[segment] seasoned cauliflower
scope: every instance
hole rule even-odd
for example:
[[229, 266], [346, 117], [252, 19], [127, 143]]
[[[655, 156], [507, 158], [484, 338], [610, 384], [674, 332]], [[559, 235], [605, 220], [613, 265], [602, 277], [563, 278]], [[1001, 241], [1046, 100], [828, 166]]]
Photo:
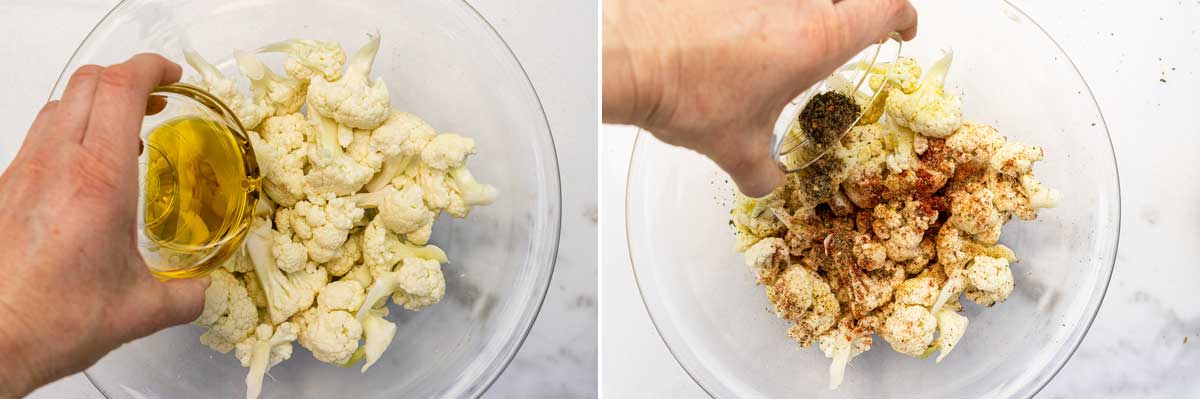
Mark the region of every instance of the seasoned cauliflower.
[[258, 107], [271, 110], [271, 114], [279, 116], [297, 113], [304, 104], [307, 85], [307, 80], [299, 80], [288, 77], [277, 75], [257, 59], [253, 54], [239, 50], [235, 50], [234, 55], [241, 71], [250, 81], [254, 102]]
[[889, 89], [885, 110], [887, 116], [900, 125], [911, 129], [917, 133], [934, 138], [944, 138], [950, 135], [963, 124], [962, 119], [961, 103], [957, 97], [944, 91], [945, 79], [953, 59], [953, 52], [947, 51], [943, 57], [936, 62], [914, 91], [907, 93], [900, 88]]
[[838, 323], [838, 328], [832, 329], [820, 338], [819, 347], [826, 357], [831, 359], [829, 389], [836, 389], [844, 379], [844, 370], [849, 361], [870, 349], [874, 343], [869, 331], [857, 331], [846, 326], [847, 323]]
[[873, 230], [878, 237], [885, 240], [884, 245], [889, 259], [899, 262], [909, 260], [921, 254], [921, 244], [925, 231], [937, 218], [938, 212], [915, 200], [898, 200], [878, 205], [874, 209], [874, 215]]
[[339, 43], [334, 42], [315, 40], [298, 39], [272, 43], [259, 48], [257, 52], [273, 52], [284, 53], [288, 55], [284, 65], [285, 70], [290, 77], [299, 80], [307, 81], [316, 76], [321, 76], [328, 81], [337, 81], [341, 76], [343, 67], [346, 61], [346, 54]]
[[1020, 183], [1026, 198], [1028, 198], [1030, 207], [1034, 209], [1055, 208], [1062, 197], [1058, 191], [1052, 189], [1046, 188], [1031, 174], [1025, 174], [1020, 177]]
[[787, 258], [788, 247], [786, 243], [783, 239], [775, 237], [770, 237], [761, 240], [753, 245], [743, 253], [746, 265], [755, 269], [759, 284], [773, 284], [778, 274], [787, 267]]
[[982, 183], [970, 183], [962, 190], [951, 193], [950, 216], [946, 223], [955, 227], [966, 234], [978, 235], [987, 233], [998, 227], [1004, 222], [994, 203], [997, 196]]
[[233, 275], [223, 269], [217, 269], [210, 273], [211, 282], [205, 293], [204, 307], [200, 316], [195, 320], [195, 324], [209, 328], [200, 338], [200, 342], [214, 350], [223, 353], [228, 353], [238, 341], [239, 342], [252, 332], [258, 323], [258, 313], [248, 294], [245, 286]]
[[928, 307], [934, 304], [940, 292], [938, 281], [930, 276], [921, 276], [906, 280], [894, 289], [894, 297], [893, 302], [898, 305], [915, 305]]
[[1043, 158], [1043, 150], [1039, 147], [1011, 141], [1006, 143], [993, 154], [989, 161], [989, 165], [992, 170], [1009, 176], [1016, 177], [1030, 172], [1033, 164]]
[[817, 338], [834, 326], [840, 314], [840, 306], [827, 283], [819, 276], [801, 266], [795, 265], [788, 268], [776, 281], [774, 285], [767, 288], [768, 297], [776, 307], [776, 313], [794, 323], [788, 330], [788, 335], [803, 347], [811, 346]]
[[937, 323], [935, 318], [928, 309], [922, 306], [910, 305], [897, 305], [891, 314], [887, 316], [878, 334], [897, 352], [915, 357], [921, 356], [933, 341]]
[[966, 122], [944, 141], [948, 149], [949, 148], [954, 159], [958, 162], [964, 164], [984, 165], [988, 163], [994, 154], [1005, 144], [1005, 140], [996, 129], [990, 126], [973, 122]]
[[265, 108], [254, 102], [247, 100], [232, 79], [227, 78], [222, 72], [194, 51], [184, 50], [185, 61], [200, 74], [200, 78], [192, 83], [219, 99], [232, 110], [242, 125], [247, 130], [254, 130], [263, 119], [271, 115], [275, 110]]
[[305, 137], [312, 135], [311, 126], [300, 113], [271, 117], [262, 122], [260, 132], [249, 131], [250, 141], [256, 157], [263, 180], [263, 190], [278, 204], [288, 207], [305, 198], [305, 185], [304, 170], [308, 163], [308, 147], [305, 141]]
[[341, 124], [358, 129], [374, 129], [382, 124], [390, 113], [390, 96], [387, 86], [381, 78], [370, 81], [370, 72], [380, 45], [380, 36], [376, 33], [350, 60], [345, 72], [339, 80], [329, 81], [323, 76], [312, 76], [307, 98], [310, 109], [336, 121]]
[[941, 351], [935, 360], [938, 364], [951, 352], [963, 336], [969, 323], [967, 318], [950, 309], [942, 309], [935, 314], [936, 315], [938, 336], [932, 344], [932, 348], [936, 348]]
[[969, 263], [964, 271], [964, 277], [967, 283], [965, 296], [980, 305], [991, 306], [998, 302], [1005, 300], [1011, 293], [1014, 287], [1013, 276], [1007, 259], [982, 256], [975, 256], [973, 261]]
[[767, 211], [766, 207], [759, 207], [760, 200], [738, 194], [734, 207], [731, 213], [731, 220], [737, 231], [738, 242], [737, 247], [738, 251], [743, 252], [750, 247], [765, 237], [777, 235], [783, 231], [784, 225], [775, 216], [772, 212]]

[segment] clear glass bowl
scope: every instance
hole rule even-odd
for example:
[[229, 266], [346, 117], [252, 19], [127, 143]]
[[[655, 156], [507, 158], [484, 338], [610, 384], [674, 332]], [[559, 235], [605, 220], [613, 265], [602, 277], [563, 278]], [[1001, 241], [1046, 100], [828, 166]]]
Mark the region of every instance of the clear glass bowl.
[[918, 40], [905, 44], [905, 53], [929, 65], [946, 46], [955, 49], [955, 63], [948, 78], [951, 90], [961, 93], [967, 119], [990, 123], [1010, 138], [1044, 146], [1047, 158], [1035, 169], [1043, 182], [1063, 192], [1065, 201], [1033, 222], [1014, 221], [1006, 226], [1002, 242], [1013, 248], [1022, 260], [1013, 266], [1017, 288], [1007, 301], [989, 309], [968, 303], [966, 314], [972, 321], [961, 344], [940, 364], [896, 354], [880, 339], [872, 350], [851, 362], [843, 385], [836, 391], [827, 390], [829, 362], [817, 348], [803, 349], [785, 335], [788, 323], [776, 317], [752, 273], [735, 250], [729, 218], [735, 187], [708, 159], [691, 151], [669, 146], [643, 132], [637, 137], [628, 180], [627, 233], [633, 266], [642, 297], [658, 332], [681, 365], [706, 392], [720, 398], [786, 397], [995, 398], [1033, 397], [1060, 370], [1078, 346], [1100, 306], [1114, 263], [1120, 224], [1120, 194], [1114, 154], [1102, 115], [1084, 79], [1055, 42], [1027, 16], [1007, 2], [915, 1], [922, 18]]
[[[60, 97], [69, 73], [86, 63], [107, 64], [119, 62], [138, 52], [159, 52], [183, 65], [182, 49], [192, 47], [227, 73], [235, 72], [232, 49], [251, 49], [270, 42], [293, 38], [312, 38], [339, 41], [350, 53], [367, 40], [367, 33], [379, 30], [384, 41], [372, 74], [383, 77], [391, 90], [393, 106], [420, 116], [440, 131], [464, 133], [477, 141], [480, 153], [469, 161], [478, 180], [495, 185], [501, 194], [494, 205], [476, 209], [467, 220], [439, 219], [432, 241], [446, 250], [452, 261], [444, 267], [448, 291], [442, 303], [416, 313], [393, 308], [392, 320], [398, 323], [397, 337], [385, 355], [367, 374], [320, 363], [297, 345], [294, 358], [272, 369], [263, 389], [263, 398], [312, 398], [479, 397], [498, 376], [518, 350], [533, 323], [549, 285], [558, 244], [561, 204], [557, 159], [546, 117], [530, 81], [505, 42], [476, 11], [463, 1], [360, 1], [314, 0], [301, 5], [286, 0], [215, 0], [170, 2], [131, 0], [120, 3], [98, 24], [70, 60], [51, 97]], [[224, 398], [244, 396], [245, 371], [233, 356], [215, 353], [199, 343], [200, 327], [180, 326], [122, 346], [86, 372], [88, 377], [109, 398]], [[262, 58], [279, 72], [282, 56], [265, 54]]]

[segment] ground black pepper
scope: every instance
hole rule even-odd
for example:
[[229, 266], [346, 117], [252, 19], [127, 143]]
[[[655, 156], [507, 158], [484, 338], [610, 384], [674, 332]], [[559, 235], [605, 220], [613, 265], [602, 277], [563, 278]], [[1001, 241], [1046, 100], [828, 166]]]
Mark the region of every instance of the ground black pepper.
[[836, 92], [830, 91], [818, 94], [811, 99], [799, 115], [799, 124], [809, 140], [823, 147], [827, 146], [838, 140], [845, 131], [852, 125], [862, 109], [851, 98]]

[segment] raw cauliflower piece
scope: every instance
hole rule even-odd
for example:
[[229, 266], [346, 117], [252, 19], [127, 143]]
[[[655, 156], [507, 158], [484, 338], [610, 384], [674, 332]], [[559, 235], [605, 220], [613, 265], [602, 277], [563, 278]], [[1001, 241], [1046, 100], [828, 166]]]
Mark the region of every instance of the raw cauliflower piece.
[[361, 324], [352, 314], [344, 310], [335, 310], [318, 307], [312, 307], [293, 318], [299, 327], [298, 339], [301, 346], [308, 349], [317, 360], [330, 364], [341, 365], [349, 361], [358, 347], [363, 332]]
[[350, 197], [338, 197], [329, 192], [325, 194], [311, 197], [306, 201], [296, 203], [290, 223], [292, 229], [298, 237], [302, 239], [309, 258], [314, 262], [322, 263], [331, 261], [343, 254], [343, 245], [349, 236], [349, 232], [364, 216], [364, 211], [356, 206]]
[[338, 277], [345, 275], [357, 264], [362, 260], [362, 232], [357, 232], [350, 235], [346, 240], [339, 251], [339, 255], [332, 260], [323, 264], [323, 265], [331, 276]]
[[811, 346], [820, 336], [834, 326], [840, 313], [840, 306], [828, 283], [815, 273], [799, 265], [792, 265], [776, 280], [774, 285], [767, 287], [767, 294], [778, 315], [794, 323], [788, 330], [788, 335], [803, 347]]
[[254, 102], [258, 107], [271, 110], [272, 115], [279, 116], [297, 113], [304, 104], [307, 85], [307, 80], [299, 80], [278, 75], [272, 71], [252, 54], [241, 50], [235, 50], [234, 55], [241, 71], [250, 81]]
[[339, 126], [339, 137], [342, 131], [348, 130], [352, 131], [352, 137], [350, 142], [346, 147], [346, 153], [357, 163], [368, 167], [377, 172], [382, 167], [384, 158], [377, 148], [374, 147], [371, 138], [371, 131], [359, 129], [351, 129], [347, 127]]
[[[736, 198], [734, 207], [731, 213], [731, 220], [737, 231], [737, 244], [736, 248], [739, 252], [743, 252], [763, 238], [780, 235], [784, 230], [784, 224], [779, 221], [772, 212], [768, 211], [769, 206], [760, 206], [760, 202], [782, 197], [769, 196], [759, 199], [753, 198], [738, 194]], [[783, 205], [781, 200], [779, 205]]]
[[987, 256], [976, 256], [970, 264], [964, 269], [964, 277], [967, 283], [965, 296], [978, 304], [990, 307], [996, 303], [1005, 300], [1011, 293], [1014, 287], [1014, 281], [1008, 260], [1001, 258], [995, 258]]
[[940, 363], [954, 348], [964, 335], [969, 322], [967, 318], [950, 309], [941, 309], [935, 315], [937, 322], [938, 337], [933, 342], [931, 347], [941, 351], [935, 360], [936, 363]]
[[242, 125], [247, 130], [254, 130], [264, 118], [270, 116], [273, 110], [266, 108], [246, 99], [233, 80], [228, 78], [218, 69], [194, 51], [184, 50], [185, 61], [200, 74], [200, 79], [194, 82], [198, 86], [219, 99], [232, 110]]
[[310, 122], [314, 128], [312, 142], [309, 147], [308, 156], [311, 167], [305, 178], [306, 192], [309, 197], [330, 193], [341, 196], [355, 194], [371, 179], [375, 172], [370, 166], [360, 164], [343, 151], [343, 147], [338, 141], [339, 129], [344, 129], [337, 123], [310, 110], [308, 115]]
[[231, 273], [245, 273], [253, 270], [253, 265], [250, 261], [244, 247], [240, 247], [224, 262], [222, 262], [221, 267]]
[[341, 76], [343, 67], [346, 61], [346, 54], [341, 45], [335, 42], [316, 40], [298, 39], [272, 43], [259, 48], [256, 52], [273, 52], [284, 53], [288, 55], [284, 65], [285, 70], [290, 77], [299, 80], [307, 81], [316, 76], [321, 76], [328, 81], [337, 81]]
[[413, 114], [392, 110], [386, 120], [372, 132], [371, 139], [373, 146], [385, 159], [381, 170], [365, 187], [366, 192], [374, 192], [381, 189], [419, 161], [424, 148], [438, 133], [425, 121]]
[[377, 275], [367, 294], [359, 313], [360, 317], [368, 310], [382, 305], [390, 294], [395, 303], [413, 311], [417, 311], [437, 303], [441, 300], [445, 292], [445, 281], [439, 261], [417, 258], [405, 258], [395, 272], [385, 272]]
[[368, 267], [372, 276], [377, 276], [386, 272], [390, 272], [397, 263], [406, 258], [415, 258], [435, 260], [445, 264], [448, 260], [446, 254], [439, 247], [432, 245], [419, 246], [403, 241], [396, 235], [391, 233], [383, 226], [382, 221], [377, 217], [368, 224], [363, 233], [363, 247], [364, 265]]
[[873, 230], [878, 237], [884, 240], [884, 245], [889, 259], [900, 262], [912, 259], [921, 254], [921, 244], [925, 232], [933, 222], [937, 220], [938, 212], [922, 205], [921, 201], [911, 200], [898, 200], [877, 205], [873, 210], [874, 220], [872, 224]]
[[[369, 209], [373, 208], [379, 210], [376, 218], [382, 225], [395, 234], [408, 234], [429, 226], [433, 223], [435, 215], [426, 205], [423, 199], [423, 192], [418, 185], [408, 185], [399, 190], [392, 186], [388, 186], [381, 190], [371, 193], [358, 194], [354, 196], [356, 204], [360, 207]], [[409, 240], [419, 245], [424, 245], [429, 237], [425, 235], [424, 240]]]
[[318, 308], [326, 310], [334, 310], [357, 311], [361, 306], [365, 298], [365, 288], [358, 281], [350, 280], [333, 282], [322, 288], [317, 298], [317, 302]]
[[759, 284], [773, 284], [777, 275], [787, 267], [787, 258], [786, 254], [789, 249], [787, 244], [783, 239], [776, 237], [768, 237], [759, 241], [746, 250], [743, 255], [747, 266], [755, 270]]
[[[247, 293], [255, 307], [259, 309], [263, 309], [267, 308], [268, 304], [265, 293], [259, 280], [253, 269], [241, 275], [244, 286], [246, 287]], [[249, 259], [248, 254], [246, 259]], [[249, 263], [253, 266], [252, 262]]]
[[908, 305], [896, 306], [891, 314], [887, 317], [878, 333], [896, 352], [915, 357], [921, 356], [933, 341], [937, 323], [935, 317], [924, 306]]
[[343, 277], [342, 275], [341, 281], [355, 281], [364, 287], [368, 287], [375, 281], [371, 271], [372, 269], [364, 264], [359, 263], [352, 268]]
[[887, 134], [884, 141], [885, 147], [889, 150], [886, 156], [886, 165], [891, 172], [897, 174], [907, 170], [916, 168], [918, 163], [918, 155], [916, 149], [916, 137], [920, 136], [910, 129], [900, 125], [889, 119], [885, 124]]
[[830, 375], [829, 389], [836, 389], [843, 382], [845, 369], [849, 361], [870, 349], [874, 343], [870, 333], [860, 333], [846, 327], [844, 323], [838, 323], [838, 328], [830, 330], [827, 334], [820, 336], [819, 347], [826, 357], [832, 359], [829, 371]]
[[1029, 173], [1032, 169], [1033, 164], [1043, 158], [1043, 150], [1038, 146], [1029, 145], [1018, 142], [1011, 141], [1006, 143], [995, 152], [989, 160], [989, 165], [992, 170], [1013, 177], [1017, 177], [1021, 175]]
[[1042, 186], [1038, 180], [1031, 174], [1025, 174], [1020, 177], [1021, 188], [1024, 190], [1024, 193], [1029, 202], [1029, 206], [1034, 209], [1055, 208], [1061, 199], [1061, 195], [1058, 191]]
[[903, 57], [893, 62], [877, 64], [871, 68], [871, 75], [869, 81], [869, 86], [874, 92], [884, 88], [884, 82], [895, 86], [905, 93], [912, 93], [918, 89], [918, 85], [922, 74], [922, 69], [914, 58]]
[[258, 322], [258, 313], [248, 294], [245, 286], [232, 274], [223, 269], [216, 269], [210, 273], [211, 282], [205, 293], [205, 301], [202, 313], [195, 321], [196, 324], [210, 328], [200, 338], [200, 342], [221, 353], [228, 353], [239, 342], [253, 331]]
[[885, 106], [885, 111], [888, 117], [900, 125], [911, 129], [917, 133], [934, 138], [944, 138], [950, 135], [963, 124], [960, 100], [955, 96], [944, 91], [945, 79], [953, 59], [953, 51], [947, 51], [922, 78], [921, 82], [912, 93], [907, 93], [899, 88], [893, 88], [888, 91], [888, 96]]
[[464, 218], [468, 216], [473, 207], [493, 204], [499, 193], [494, 186], [478, 182], [464, 165], [450, 170], [446, 182], [446, 187], [450, 190], [449, 205], [445, 209], [446, 213], [455, 218]]
[[845, 196], [855, 205], [861, 208], [874, 208], [881, 200], [882, 189], [880, 177], [888, 165], [887, 161], [891, 153], [885, 145], [886, 133], [878, 123], [864, 126], [858, 126], [851, 129], [843, 140], [846, 145], [843, 149], [837, 150], [838, 157], [844, 160], [846, 167], [846, 176], [842, 186]]
[[938, 297], [940, 288], [937, 281], [932, 276], [919, 276], [903, 281], [894, 291], [893, 302], [898, 305], [916, 305], [928, 307], [933, 305]]
[[341, 78], [332, 82], [321, 76], [313, 76], [308, 92], [308, 105], [311, 109], [344, 125], [358, 129], [374, 129], [381, 125], [390, 113], [390, 94], [382, 78], [377, 78], [374, 82], [370, 81], [370, 72], [380, 45], [380, 36], [376, 33], [350, 60], [345, 72]]
[[973, 122], [966, 122], [945, 140], [946, 147], [950, 149], [952, 157], [961, 164], [967, 164], [982, 165], [987, 164], [994, 154], [1005, 145], [1005, 138], [994, 128], [990, 126]]
[[444, 171], [462, 166], [465, 162], [467, 157], [477, 152], [475, 144], [473, 139], [450, 133], [436, 135], [421, 151], [421, 161], [431, 168]]
[[261, 324], [255, 330], [255, 334], [244, 340], [236, 345], [236, 356], [244, 367], [250, 368], [245, 381], [247, 386], [246, 399], [256, 399], [261, 392], [263, 378], [269, 369], [291, 357], [293, 350], [291, 343], [297, 339], [298, 327], [294, 324], [287, 321], [273, 328], [271, 324]]
[[[275, 215], [275, 226], [277, 231], [272, 242], [271, 252], [275, 259], [277, 267], [286, 272], [296, 272], [305, 268], [308, 264], [308, 252], [303, 243], [295, 236], [295, 232], [292, 227], [292, 221], [296, 218], [292, 208], [280, 208]], [[301, 228], [307, 228], [307, 225], [302, 225]]]
[[305, 185], [304, 170], [308, 163], [308, 147], [304, 138], [312, 135], [312, 126], [298, 113], [268, 118], [260, 125], [260, 132], [249, 131], [250, 140], [263, 178], [263, 187], [269, 197], [279, 204], [288, 207], [305, 198]]
[[263, 219], [256, 219], [246, 239], [246, 248], [255, 266], [255, 273], [261, 284], [267, 298], [268, 312], [272, 323], [279, 323], [312, 305], [317, 291], [328, 282], [328, 276], [324, 268], [315, 268], [311, 271], [302, 271], [294, 273], [286, 273], [279, 269], [271, 251], [271, 246], [277, 233], [272, 227], [270, 221]]
[[377, 362], [383, 353], [394, 339], [397, 329], [395, 324], [383, 318], [389, 313], [386, 307], [375, 309], [368, 309], [365, 313], [360, 312], [358, 317], [362, 326], [365, 340], [363, 347], [365, 362], [360, 371], [365, 373], [371, 366]]

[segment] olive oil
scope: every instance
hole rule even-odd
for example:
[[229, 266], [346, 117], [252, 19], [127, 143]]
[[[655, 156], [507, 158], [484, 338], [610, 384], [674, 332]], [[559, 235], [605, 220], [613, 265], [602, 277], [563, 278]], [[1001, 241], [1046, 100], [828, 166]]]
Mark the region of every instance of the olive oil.
[[184, 278], [205, 274], [229, 257], [234, 251], [246, 233], [257, 198], [258, 180], [247, 173], [245, 143], [239, 141], [227, 126], [214, 120], [191, 116], [185, 116], [166, 121], [153, 129], [146, 138], [147, 153], [144, 178], [143, 233], [152, 245], [146, 249], [155, 255], [146, 258], [153, 272], [164, 278]]

